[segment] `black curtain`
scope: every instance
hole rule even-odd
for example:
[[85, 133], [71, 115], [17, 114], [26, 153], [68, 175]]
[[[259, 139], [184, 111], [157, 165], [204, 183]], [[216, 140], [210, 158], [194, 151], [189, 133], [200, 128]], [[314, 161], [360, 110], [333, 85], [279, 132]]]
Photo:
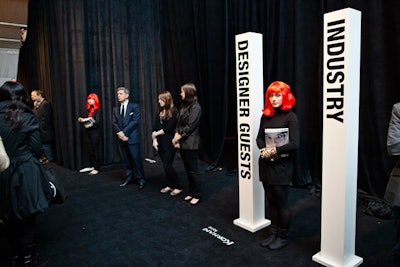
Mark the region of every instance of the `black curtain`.
[[[348, 7], [362, 11], [362, 31], [358, 182], [359, 188], [376, 196], [382, 197], [388, 179], [388, 175], [393, 163], [386, 153], [386, 133], [392, 105], [400, 100], [400, 91], [396, 89], [396, 73], [399, 68], [400, 20], [396, 13], [400, 6], [399, 1], [366, 0], [362, 1], [252, 0], [247, 1], [235, 0], [150, 0], [146, 1], [106, 0], [64, 1], [60, 0], [36, 0], [29, 3], [28, 33], [27, 41], [21, 49], [18, 79], [30, 90], [38, 88], [43, 89], [54, 106], [57, 131], [57, 151], [58, 163], [72, 169], [83, 167], [87, 161], [80, 125], [75, 120], [83, 112], [86, 95], [91, 92], [99, 93], [103, 107], [103, 152], [105, 165], [120, 161], [111, 126], [111, 108], [116, 105], [115, 90], [118, 86], [125, 86], [131, 89], [132, 100], [141, 104], [142, 114], [142, 139], [144, 156], [152, 156], [154, 152], [151, 146], [150, 135], [159, 91], [170, 90], [178, 107], [180, 103], [179, 90], [183, 83], [192, 82], [198, 87], [199, 101], [203, 109], [201, 128], [202, 141], [201, 158], [209, 163], [218, 163], [227, 140], [236, 140], [236, 93], [234, 40], [236, 34], [250, 31], [263, 33], [264, 59], [264, 87], [274, 80], [283, 80], [290, 85], [298, 101], [294, 109], [300, 121], [301, 137], [300, 148], [296, 156], [297, 165], [293, 183], [300, 186], [312, 183], [320, 184], [322, 168], [322, 29], [324, 13]], [[234, 152], [231, 156], [232, 163], [238, 161]]]

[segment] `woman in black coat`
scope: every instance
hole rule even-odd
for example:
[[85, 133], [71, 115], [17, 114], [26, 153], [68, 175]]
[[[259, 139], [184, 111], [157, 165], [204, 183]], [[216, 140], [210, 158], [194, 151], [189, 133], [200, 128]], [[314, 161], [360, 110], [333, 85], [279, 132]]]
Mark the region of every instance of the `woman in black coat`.
[[87, 117], [79, 117], [78, 121], [82, 123], [85, 129], [86, 134], [86, 138], [88, 146], [90, 161], [93, 168], [89, 173], [89, 175], [95, 175], [99, 173], [100, 167], [100, 138], [101, 118], [101, 114], [100, 103], [98, 95], [94, 93], [88, 95], [86, 103], [86, 109], [88, 113]]
[[39, 125], [37, 119], [32, 111], [28, 106], [28, 97], [23, 86], [19, 83], [10, 81], [3, 84], [0, 88], [0, 135], [3, 139], [4, 145], [10, 160], [10, 165], [5, 171], [0, 174], [0, 218], [5, 223], [8, 242], [12, 264], [27, 266], [33, 266], [38, 263], [34, 253], [35, 243], [35, 219], [37, 214], [42, 213], [49, 207], [52, 193], [48, 180], [42, 165], [38, 159], [41, 155], [41, 143]]
[[199, 129], [201, 116], [202, 112], [201, 107], [197, 100], [196, 86], [190, 82], [181, 86], [181, 91], [182, 105], [179, 112], [177, 125], [172, 143], [175, 147], [180, 149], [180, 154], [188, 177], [189, 187], [189, 194], [185, 197], [185, 201], [190, 201], [190, 204], [195, 205], [199, 203], [201, 197], [200, 190], [200, 181], [198, 164], [200, 141], [200, 133]]
[[290, 91], [290, 87], [285, 83], [280, 81], [276, 81], [271, 83], [267, 89], [265, 96], [265, 103], [256, 142], [261, 154], [259, 161], [259, 176], [264, 188], [268, 202], [271, 224], [268, 237], [259, 244], [272, 250], [276, 250], [286, 246], [288, 242], [291, 217], [288, 200], [289, 187], [293, 172], [293, 153], [298, 149], [298, 123], [296, 114], [291, 109], [295, 104], [296, 100]]
[[175, 133], [175, 129], [177, 122], [177, 109], [175, 108], [172, 96], [169, 91], [159, 93], [158, 100], [160, 107], [159, 111], [156, 116], [152, 134], [153, 146], [157, 151], [162, 161], [167, 180], [166, 186], [159, 191], [162, 193], [166, 193], [170, 192], [170, 196], [175, 196], [182, 192], [182, 187], [180, 184], [178, 176], [173, 166], [173, 162], [176, 152], [176, 148], [173, 146], [172, 141]]

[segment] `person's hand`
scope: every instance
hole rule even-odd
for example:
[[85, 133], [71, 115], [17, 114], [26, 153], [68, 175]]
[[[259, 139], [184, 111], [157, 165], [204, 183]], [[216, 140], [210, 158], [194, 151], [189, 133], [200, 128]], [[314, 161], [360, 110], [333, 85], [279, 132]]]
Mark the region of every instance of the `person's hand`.
[[276, 147], [267, 147], [260, 149], [261, 157], [267, 159], [271, 159], [273, 160], [278, 158]]
[[180, 135], [179, 134], [175, 134], [174, 138], [172, 139], [172, 143], [175, 147], [176, 144], [179, 144]]
[[180, 149], [180, 144], [181, 143], [177, 142], [173, 144], [176, 149]]
[[124, 131], [120, 131], [116, 133], [119, 139], [121, 139], [126, 135], [122, 132]]
[[78, 122], [83, 122], [83, 118], [81, 117], [79, 117], [78, 120]]
[[156, 151], [158, 151], [158, 143], [157, 139], [153, 139], [153, 146]]
[[121, 140], [125, 142], [129, 140], [129, 138], [128, 137], [124, 135], [121, 139]]

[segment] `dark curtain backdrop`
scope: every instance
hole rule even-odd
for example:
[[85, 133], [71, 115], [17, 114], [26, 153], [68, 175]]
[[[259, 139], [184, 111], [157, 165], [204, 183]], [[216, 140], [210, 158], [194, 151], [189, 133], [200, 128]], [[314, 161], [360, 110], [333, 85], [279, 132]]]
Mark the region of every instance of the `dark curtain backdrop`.
[[[217, 164], [228, 142], [236, 142], [236, 116], [235, 35], [250, 31], [262, 33], [264, 50], [264, 87], [274, 80], [283, 80], [290, 85], [298, 101], [294, 109], [300, 121], [301, 143], [296, 158], [297, 167], [293, 181], [294, 185], [320, 184], [322, 165], [322, 36], [323, 14], [334, 10], [350, 7], [362, 11], [360, 120], [359, 129], [359, 147], [358, 182], [359, 188], [375, 196], [382, 197], [393, 162], [387, 155], [386, 148], [387, 128], [392, 105], [400, 100], [400, 92], [397, 88], [397, 77], [400, 66], [400, 19], [396, 13], [400, 6], [400, 1], [363, 0], [353, 1], [325, 0], [321, 1], [295, 0], [268, 1], [262, 0], [167, 0], [132, 1], [128, 0], [88, 0], [83, 1], [37, 0], [29, 2], [28, 28], [29, 32], [26, 43], [21, 49], [18, 79], [30, 90], [38, 88], [43, 89], [54, 107], [57, 130], [57, 147], [58, 163], [72, 169], [78, 169], [88, 164], [81, 128], [76, 121], [77, 116], [85, 115], [84, 107], [87, 93], [97, 92], [102, 100], [103, 122], [103, 160], [106, 165], [121, 161], [111, 127], [111, 109], [116, 104], [115, 91], [118, 86], [131, 88], [131, 99], [141, 104], [143, 156], [154, 156], [150, 136], [157, 105], [157, 96], [160, 91], [169, 90], [174, 97], [176, 105], [180, 106], [180, 86], [187, 82], [194, 82], [198, 89], [199, 101], [203, 108], [201, 127], [202, 143], [201, 158], [209, 163]], [[237, 156], [232, 152], [231, 161], [237, 163]]]

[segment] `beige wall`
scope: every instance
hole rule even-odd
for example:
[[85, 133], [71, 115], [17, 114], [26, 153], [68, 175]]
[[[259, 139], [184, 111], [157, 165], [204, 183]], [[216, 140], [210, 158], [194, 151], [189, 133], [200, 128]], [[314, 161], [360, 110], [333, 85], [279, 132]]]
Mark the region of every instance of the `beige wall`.
[[[11, 48], [18, 49], [20, 46], [20, 29], [19, 29], [21, 25], [27, 25], [28, 5], [29, 0], [1, 0], [0, 3], [0, 48]], [[12, 23], [14, 25], [8, 25]]]

